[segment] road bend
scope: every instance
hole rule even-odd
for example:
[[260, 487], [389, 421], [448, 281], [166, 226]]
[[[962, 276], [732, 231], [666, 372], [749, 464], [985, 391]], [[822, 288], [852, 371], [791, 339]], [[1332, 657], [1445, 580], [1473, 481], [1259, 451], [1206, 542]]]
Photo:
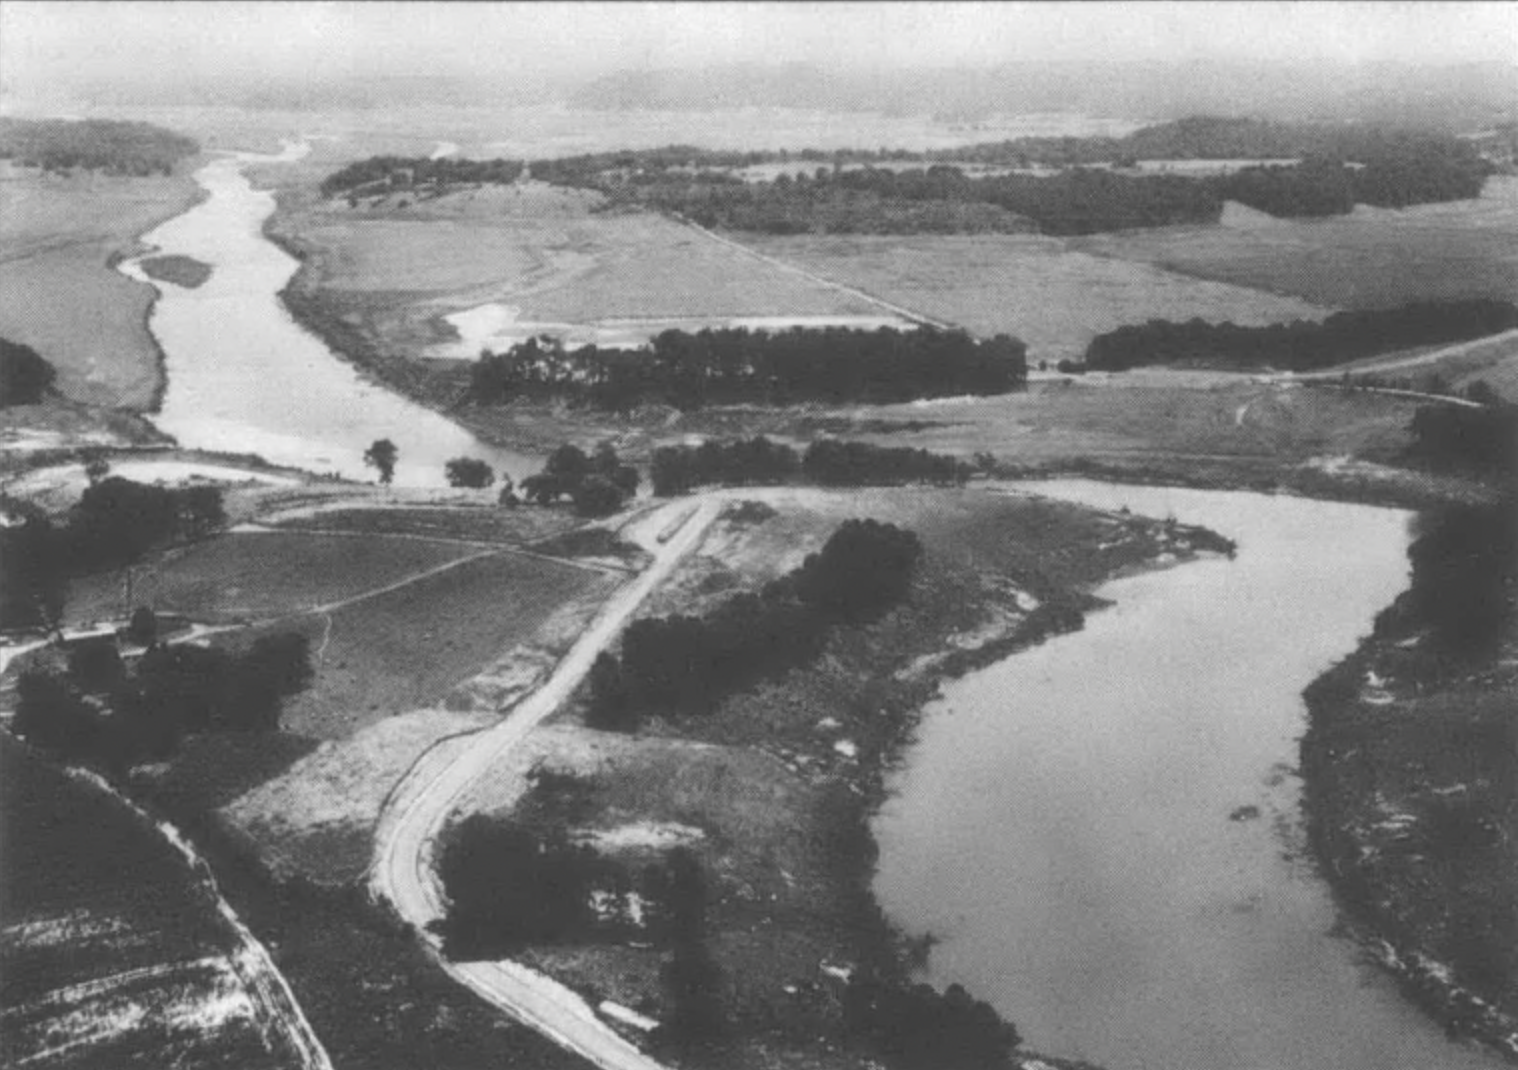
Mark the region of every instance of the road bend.
[[[506, 719], [484, 732], [447, 741], [421, 763], [394, 793], [378, 823], [375, 861], [370, 878], [371, 893], [390, 901], [404, 920], [414, 926], [452, 977], [501, 1010], [605, 1070], [662, 1070], [658, 1064], [607, 1025], [575, 992], [512, 961], [453, 963], [441, 955], [440, 940], [427, 926], [444, 914], [444, 897], [432, 865], [433, 846], [448, 817], [472, 786], [566, 700], [639, 606], [696, 546], [723, 506], [721, 495], [710, 495], [693, 507], [689, 499], [666, 505], [639, 527], [640, 532], [657, 532], [642, 539], [654, 557], [649, 567], [614, 595], [559, 663], [545, 685], [517, 705]], [[516, 789], [526, 791], [525, 777]]]

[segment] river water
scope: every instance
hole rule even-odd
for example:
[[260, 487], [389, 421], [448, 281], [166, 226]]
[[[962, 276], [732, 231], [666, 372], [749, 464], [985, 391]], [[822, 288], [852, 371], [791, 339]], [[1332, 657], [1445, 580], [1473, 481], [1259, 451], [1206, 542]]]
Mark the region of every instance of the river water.
[[1239, 542], [1236, 560], [1210, 559], [1110, 582], [1097, 593], [1116, 605], [1091, 614], [1085, 627], [946, 685], [926, 716], [874, 828], [881, 848], [876, 890], [885, 911], [907, 931], [935, 935], [926, 978], [939, 985], [957, 981], [997, 1006], [1035, 1049], [1091, 1060], [1113, 1070], [1454, 1070], [1498, 1065], [1496, 1057], [1453, 1045], [1379, 973], [1361, 962], [1353, 943], [1331, 935], [1336, 915], [1326, 887], [1306, 859], [1295, 764], [1305, 717], [1302, 688], [1355, 645], [1407, 582], [1407, 515], [1394, 510], [1257, 495], [1058, 481], [1027, 486], [1060, 499], [1206, 525]]
[[[166, 355], [168, 387], [155, 423], [184, 447], [259, 454], [272, 463], [363, 480], [376, 475], [362, 463], [363, 452], [377, 438], [390, 438], [400, 449], [395, 481], [398, 485], [441, 486], [445, 461], [462, 454], [483, 459], [517, 479], [541, 466], [532, 458], [484, 443], [450, 420], [366, 380], [291, 318], [277, 295], [300, 265], [262, 235], [262, 224], [276, 207], [272, 193], [254, 188], [242, 171], [249, 165], [293, 161], [305, 153], [305, 145], [291, 145], [279, 156], [238, 153], [217, 157], [194, 175], [209, 196], [189, 211], [161, 225], [142, 239], [162, 253], [190, 256], [213, 267], [211, 279], [195, 290], [161, 282], [149, 326]], [[134, 260], [121, 265], [125, 274], [148, 282]]]

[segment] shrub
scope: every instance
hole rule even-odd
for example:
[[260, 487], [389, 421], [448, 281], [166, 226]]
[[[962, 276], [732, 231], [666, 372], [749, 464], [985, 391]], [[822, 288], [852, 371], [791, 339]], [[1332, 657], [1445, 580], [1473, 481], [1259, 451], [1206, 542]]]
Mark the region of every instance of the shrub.
[[449, 485], [456, 488], [467, 488], [482, 489], [491, 486], [495, 480], [495, 474], [489, 464], [482, 460], [465, 457], [458, 457], [448, 461], [445, 466], [445, 473]]

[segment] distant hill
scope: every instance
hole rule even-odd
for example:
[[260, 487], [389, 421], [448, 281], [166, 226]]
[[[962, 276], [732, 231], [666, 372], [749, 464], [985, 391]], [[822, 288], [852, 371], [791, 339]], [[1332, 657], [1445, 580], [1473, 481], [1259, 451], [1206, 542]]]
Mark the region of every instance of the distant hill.
[[1518, 118], [1518, 68], [1493, 62], [1432, 67], [1393, 63], [1345, 64], [1315, 63], [1287, 64], [1199, 61], [1195, 62], [1023, 62], [976, 68], [858, 71], [833, 71], [811, 64], [760, 65], [741, 64], [693, 70], [624, 71], [594, 79], [568, 95], [570, 106], [602, 110], [699, 110], [738, 107], [775, 107], [936, 115], [973, 121], [993, 114], [1062, 111], [1135, 118], [1170, 119], [1198, 113], [1311, 121], [1368, 121], [1472, 129]]
[[23, 165], [59, 171], [77, 168], [126, 175], [170, 174], [177, 162], [200, 151], [195, 140], [149, 123], [106, 120], [29, 120], [0, 117], [0, 158], [11, 159]]

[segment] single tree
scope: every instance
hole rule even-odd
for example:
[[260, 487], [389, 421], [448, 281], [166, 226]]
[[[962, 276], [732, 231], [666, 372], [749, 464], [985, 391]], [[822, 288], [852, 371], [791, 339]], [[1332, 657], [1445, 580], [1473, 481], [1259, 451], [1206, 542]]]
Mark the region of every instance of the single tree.
[[110, 464], [104, 450], [97, 447], [82, 451], [81, 455], [84, 461], [84, 472], [91, 486], [97, 484], [110, 473]]
[[364, 454], [363, 459], [365, 464], [376, 469], [379, 474], [379, 480], [382, 485], [389, 485], [393, 480], [399, 450], [394, 443], [386, 437], [374, 441]]
[[152, 609], [146, 606], [139, 606], [132, 613], [125, 635], [129, 642], [144, 646], [150, 646], [157, 640], [158, 624], [156, 616]]

